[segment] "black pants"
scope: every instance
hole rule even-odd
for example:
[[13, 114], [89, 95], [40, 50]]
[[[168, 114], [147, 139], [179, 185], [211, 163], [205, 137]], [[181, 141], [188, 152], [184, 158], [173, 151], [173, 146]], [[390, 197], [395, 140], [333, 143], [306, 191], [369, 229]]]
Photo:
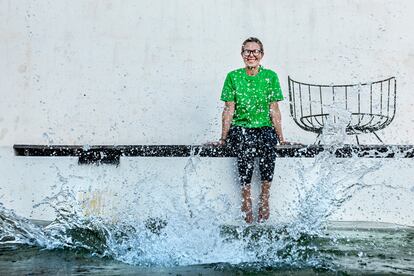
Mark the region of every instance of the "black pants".
[[250, 184], [252, 178], [254, 167], [254, 158], [259, 156], [259, 168], [262, 181], [272, 181], [274, 172], [276, 155], [275, 148], [278, 140], [275, 131], [272, 127], [250, 128], [246, 128], [238, 126], [232, 126], [230, 130], [228, 142], [230, 146], [237, 156], [237, 163], [239, 176], [239, 180], [242, 185]]

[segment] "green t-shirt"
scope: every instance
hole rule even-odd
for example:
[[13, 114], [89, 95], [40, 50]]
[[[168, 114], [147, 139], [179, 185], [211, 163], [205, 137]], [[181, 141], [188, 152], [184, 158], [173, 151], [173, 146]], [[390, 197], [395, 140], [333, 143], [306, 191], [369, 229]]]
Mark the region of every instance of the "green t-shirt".
[[257, 75], [253, 76], [247, 75], [245, 68], [238, 69], [230, 72], [227, 76], [222, 91], [220, 100], [227, 102], [235, 102], [235, 112], [233, 118], [232, 124], [248, 128], [257, 128], [267, 126], [272, 126], [270, 115], [270, 103], [277, 101], [283, 100], [283, 97], [278, 77], [274, 71], [260, 67]]

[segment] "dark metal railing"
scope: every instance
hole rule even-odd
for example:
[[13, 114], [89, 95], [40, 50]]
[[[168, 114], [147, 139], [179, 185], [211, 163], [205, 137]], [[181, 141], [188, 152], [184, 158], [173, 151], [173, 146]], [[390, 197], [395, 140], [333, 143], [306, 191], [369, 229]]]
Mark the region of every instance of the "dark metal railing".
[[368, 83], [345, 85], [322, 85], [312, 84], [295, 81], [289, 75], [288, 80], [289, 89], [290, 111], [291, 115], [296, 124], [304, 130], [316, 133], [320, 135], [328, 119], [335, 122], [339, 119], [337, 115], [327, 112], [328, 107], [335, 107], [343, 109], [350, 113], [350, 120], [346, 128], [347, 135], [356, 135], [358, 144], [358, 134], [367, 133], [372, 133], [382, 142], [376, 131], [383, 129], [391, 123], [395, 117], [396, 107], [396, 78], [392, 77], [384, 80]]

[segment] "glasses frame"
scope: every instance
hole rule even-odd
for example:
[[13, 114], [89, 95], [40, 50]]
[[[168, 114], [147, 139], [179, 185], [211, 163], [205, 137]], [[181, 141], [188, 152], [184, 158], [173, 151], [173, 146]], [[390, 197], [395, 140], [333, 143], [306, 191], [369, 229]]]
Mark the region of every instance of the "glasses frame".
[[[245, 49], [241, 51], [241, 55], [244, 57], [249, 57], [251, 53], [252, 55], [253, 53], [253, 56], [257, 57], [262, 54], [263, 54], [263, 50], [259, 49], [251, 50]], [[246, 52], [247, 52], [247, 55], [243, 53]]]

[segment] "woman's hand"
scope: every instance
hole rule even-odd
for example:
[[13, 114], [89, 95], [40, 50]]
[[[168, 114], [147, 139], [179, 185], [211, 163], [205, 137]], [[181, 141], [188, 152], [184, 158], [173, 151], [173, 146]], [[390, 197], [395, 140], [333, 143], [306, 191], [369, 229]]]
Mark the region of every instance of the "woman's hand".
[[279, 141], [279, 144], [282, 145], [303, 145], [301, 143], [291, 142], [290, 142], [283, 140], [284, 141]]
[[205, 143], [205, 145], [212, 146], [224, 146], [226, 144], [226, 140], [221, 138], [222, 139], [220, 139], [217, 141], [209, 142]]

